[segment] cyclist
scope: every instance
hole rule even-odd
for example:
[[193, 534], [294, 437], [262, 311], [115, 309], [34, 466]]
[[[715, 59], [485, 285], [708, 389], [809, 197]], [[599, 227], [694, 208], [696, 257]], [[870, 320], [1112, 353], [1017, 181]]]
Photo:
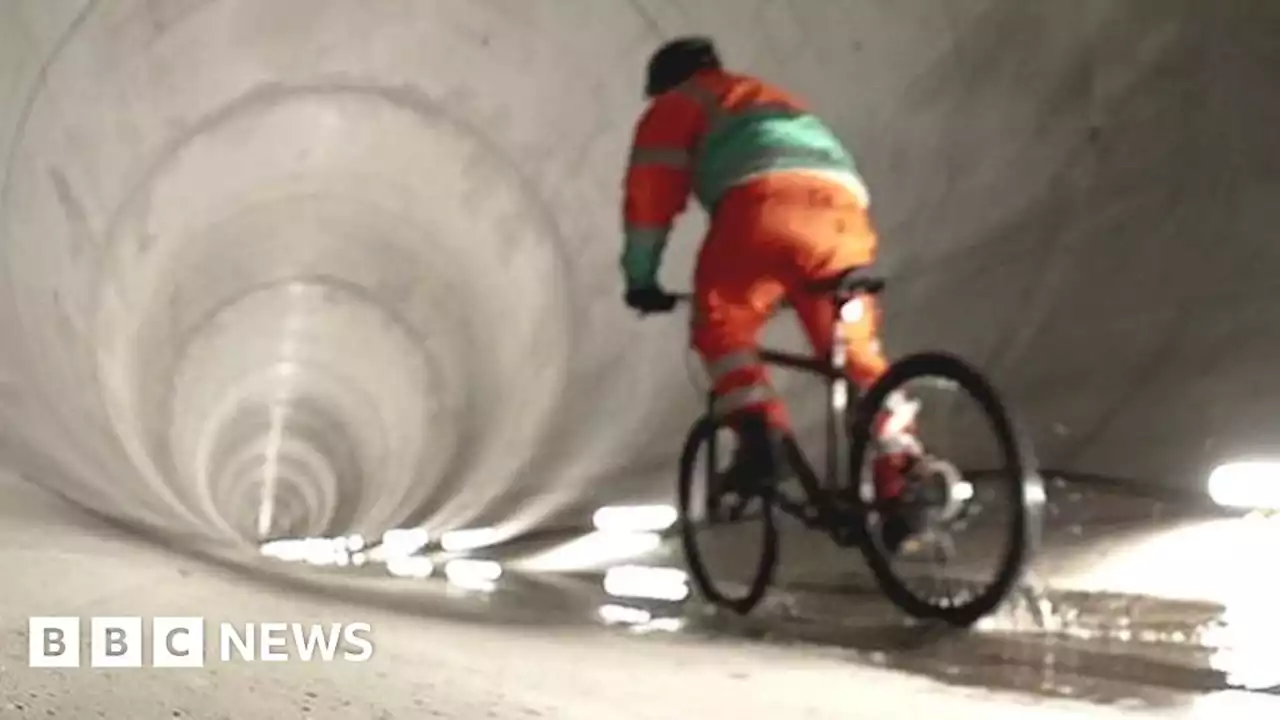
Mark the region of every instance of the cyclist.
[[[874, 262], [877, 237], [868, 213], [870, 197], [852, 157], [832, 131], [797, 98], [757, 78], [726, 71], [711, 39], [689, 36], [664, 44], [649, 60], [645, 96], [651, 101], [636, 126], [625, 182], [623, 269], [626, 305], [643, 314], [669, 312], [677, 302], [657, 281], [658, 268], [673, 224], [693, 192], [711, 218], [696, 264], [691, 342], [704, 360], [716, 396], [712, 410], [738, 432], [739, 449], [717, 492], [747, 491], [774, 471], [776, 439], [789, 431], [790, 422], [783, 404], [771, 389], [765, 368], [756, 355], [758, 334], [776, 303], [786, 297], [796, 310], [816, 354], [827, 357], [837, 308], [830, 296], [804, 291], [807, 284]], [[902, 412], [885, 413], [877, 425], [886, 449], [875, 458], [876, 489], [888, 508], [882, 527], [883, 542], [893, 552], [919, 527], [900, 497], [907, 471], [920, 452], [910, 425], [911, 407], [901, 402]], [[889, 367], [877, 337], [879, 312], [872, 298], [865, 298], [859, 316], [844, 320], [851, 380], [865, 389]]]

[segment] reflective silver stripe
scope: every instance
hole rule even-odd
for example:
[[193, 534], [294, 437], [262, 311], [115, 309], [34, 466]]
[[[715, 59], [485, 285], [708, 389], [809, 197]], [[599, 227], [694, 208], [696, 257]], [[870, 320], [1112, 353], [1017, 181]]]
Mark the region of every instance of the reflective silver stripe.
[[631, 167], [656, 165], [678, 169], [690, 168], [692, 161], [691, 155], [687, 150], [680, 148], [633, 148], [628, 165]]
[[649, 247], [664, 247], [671, 231], [671, 226], [648, 226], [628, 225], [625, 229], [625, 236], [628, 244], [639, 245]]
[[[862, 205], [864, 209], [868, 209], [872, 206], [869, 191], [864, 182], [856, 173], [848, 171], [835, 171], [805, 169], [789, 171], [821, 178], [841, 185], [852, 192]], [[768, 173], [764, 171], [745, 176], [741, 181], [745, 182]]]
[[752, 367], [760, 364], [759, 356], [756, 352], [749, 350], [743, 350], [730, 353], [705, 364], [706, 370], [713, 383], [734, 372]]
[[711, 90], [701, 85], [695, 79], [691, 79], [673, 89], [677, 92], [691, 99], [700, 105], [708, 117], [709, 124], [714, 125], [724, 121], [730, 114], [720, 105], [719, 100]]
[[700, 162], [704, 148], [705, 140], [712, 134], [712, 130], [716, 128], [727, 120], [728, 114], [720, 105], [715, 93], [691, 79], [673, 89], [677, 92], [691, 99], [699, 105], [707, 116], [707, 127], [693, 153], [693, 162], [695, 166]]
[[[829, 162], [831, 159], [825, 152], [810, 148], [791, 148], [770, 148], [758, 150], [751, 163], [744, 166], [737, 182], [742, 183], [754, 178], [774, 172], [779, 164], [794, 160], [817, 163]], [[869, 193], [856, 173], [845, 171], [792, 170], [789, 172], [799, 172], [818, 177], [824, 177], [843, 186], [852, 192], [864, 208], [869, 206], [870, 200]]]
[[771, 387], [764, 384], [757, 384], [736, 389], [715, 398], [711, 408], [712, 414], [721, 418], [740, 410], [775, 400], [776, 396]]

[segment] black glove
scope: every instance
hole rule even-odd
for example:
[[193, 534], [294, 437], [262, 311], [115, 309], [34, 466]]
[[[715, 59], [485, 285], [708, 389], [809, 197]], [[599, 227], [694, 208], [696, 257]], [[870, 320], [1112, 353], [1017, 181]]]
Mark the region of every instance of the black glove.
[[668, 293], [656, 286], [629, 289], [624, 296], [626, 305], [642, 314], [665, 313], [672, 311], [677, 302], [677, 297]]

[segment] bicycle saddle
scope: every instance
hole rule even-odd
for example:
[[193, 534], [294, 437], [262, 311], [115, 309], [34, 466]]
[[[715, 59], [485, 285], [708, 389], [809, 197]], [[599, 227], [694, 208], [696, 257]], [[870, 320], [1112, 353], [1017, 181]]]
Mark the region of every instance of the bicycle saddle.
[[871, 269], [866, 267], [856, 267], [841, 272], [835, 275], [816, 281], [808, 286], [809, 291], [817, 293], [831, 293], [850, 297], [864, 293], [874, 295], [880, 293], [887, 286], [884, 278], [871, 273]]

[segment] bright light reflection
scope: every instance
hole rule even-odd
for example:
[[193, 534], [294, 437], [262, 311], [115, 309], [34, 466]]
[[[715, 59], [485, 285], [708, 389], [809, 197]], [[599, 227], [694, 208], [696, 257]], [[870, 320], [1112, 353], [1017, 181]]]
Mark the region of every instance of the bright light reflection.
[[649, 611], [639, 608], [615, 604], [605, 604], [598, 609], [598, 613], [602, 620], [609, 624], [640, 625], [648, 623], [652, 620], [652, 615]]
[[445, 564], [444, 570], [446, 577], [451, 584], [468, 590], [491, 591], [496, 587], [496, 582], [502, 575], [502, 568], [497, 562], [484, 560], [462, 559], [454, 559]]
[[347, 566], [350, 562], [349, 538], [344, 537], [334, 538], [315, 537], [296, 539], [283, 539], [269, 542], [260, 546], [259, 551], [261, 555], [286, 562], [300, 562], [318, 566]]
[[435, 568], [434, 563], [428, 558], [420, 556], [392, 556], [386, 559], [386, 569], [393, 576], [417, 579], [429, 578], [433, 573]]
[[608, 570], [603, 581], [604, 590], [610, 595], [617, 597], [643, 598], [675, 602], [684, 601], [690, 594], [685, 571], [673, 568], [634, 566], [619, 566]]
[[1226, 463], [1215, 468], [1208, 479], [1208, 492], [1212, 500], [1220, 506], [1245, 509], [1260, 509], [1280, 511], [1280, 461], [1265, 461], [1257, 460]]
[[634, 632], [644, 633], [655, 632], [677, 632], [684, 628], [683, 618], [673, 617], [654, 617], [652, 613], [645, 609], [619, 604], [606, 604], [599, 607], [597, 611], [600, 618], [608, 625], [622, 625]]
[[383, 533], [380, 544], [370, 552], [374, 560], [387, 561], [392, 558], [415, 555], [429, 543], [429, 532], [424, 528], [404, 528], [389, 530]]
[[594, 532], [548, 550], [520, 563], [521, 569], [532, 572], [562, 572], [589, 569], [639, 557], [658, 549], [662, 543], [662, 537], [656, 533], [628, 533]]
[[593, 515], [593, 526], [598, 530], [605, 532], [661, 532], [672, 526], [678, 520], [678, 511], [670, 505], [637, 505], [635, 506], [609, 506], [598, 509]]
[[478, 528], [448, 531], [441, 536], [441, 547], [448, 552], [459, 552], [487, 547], [497, 543], [502, 539], [497, 528]]

